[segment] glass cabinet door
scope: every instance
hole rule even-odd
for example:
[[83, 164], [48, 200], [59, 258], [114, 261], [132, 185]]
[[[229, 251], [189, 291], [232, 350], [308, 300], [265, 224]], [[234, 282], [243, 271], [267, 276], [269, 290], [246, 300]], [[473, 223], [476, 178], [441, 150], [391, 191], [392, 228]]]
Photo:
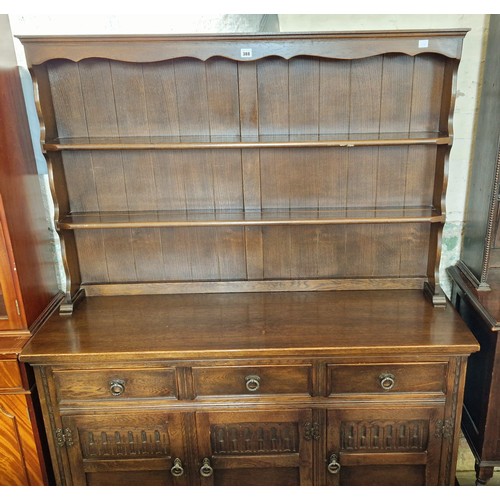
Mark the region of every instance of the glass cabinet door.
[[14, 282], [14, 276], [8, 249], [8, 236], [6, 232], [6, 224], [1, 195], [0, 198], [0, 330], [9, 330], [21, 328], [23, 327], [20, 315]]
[[1, 321], [8, 319], [5, 303], [5, 302], [1, 288], [0, 289], [0, 320], [3, 320]]

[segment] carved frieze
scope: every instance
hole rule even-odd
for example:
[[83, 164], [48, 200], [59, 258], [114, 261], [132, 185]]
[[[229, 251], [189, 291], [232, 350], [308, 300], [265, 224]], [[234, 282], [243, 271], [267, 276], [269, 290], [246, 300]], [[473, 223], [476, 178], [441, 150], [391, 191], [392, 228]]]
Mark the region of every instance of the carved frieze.
[[80, 431], [80, 441], [83, 455], [85, 458], [108, 457], [145, 457], [170, 456], [170, 440], [167, 432], [158, 430], [121, 430], [112, 430]]
[[341, 449], [348, 450], [383, 451], [405, 450], [412, 451], [423, 451], [427, 449], [428, 439], [428, 421], [422, 420], [384, 421], [364, 421], [342, 422], [340, 434], [341, 442]]
[[213, 425], [210, 429], [212, 450], [214, 454], [232, 455], [237, 454], [277, 453], [291, 453], [298, 452], [299, 446], [299, 436], [297, 424], [292, 423], [247, 423], [243, 424]]

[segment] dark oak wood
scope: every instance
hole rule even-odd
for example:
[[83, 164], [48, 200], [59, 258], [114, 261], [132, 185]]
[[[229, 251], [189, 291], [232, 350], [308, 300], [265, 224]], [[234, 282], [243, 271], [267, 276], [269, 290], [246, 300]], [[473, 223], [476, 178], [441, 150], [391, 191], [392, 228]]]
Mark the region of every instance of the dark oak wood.
[[187, 212], [173, 211], [150, 212], [146, 211], [137, 212], [79, 213], [72, 213], [59, 222], [58, 229], [102, 229], [125, 228], [225, 226], [234, 226], [295, 225], [342, 224], [357, 224], [378, 223], [385, 224], [394, 223], [435, 222], [444, 221], [444, 216], [433, 209], [428, 207], [416, 208], [406, 209], [330, 209], [274, 210], [270, 209], [241, 211], [233, 210], [223, 211], [215, 211], [195, 210]]
[[[131, 370], [121, 368], [112, 370], [79, 370], [58, 371], [56, 378], [56, 384], [58, 388], [58, 400], [91, 400], [103, 398], [108, 398], [116, 393], [124, 399], [132, 398], [151, 397], [166, 399], [178, 397], [174, 370], [168, 369]], [[126, 391], [121, 392], [121, 386], [126, 387]]]
[[[361, 369], [358, 365], [328, 365], [329, 387], [329, 395], [364, 394], [382, 394], [390, 389], [391, 393], [409, 392], [418, 393], [445, 393], [444, 378], [447, 368], [445, 363], [412, 363], [399, 364], [395, 363], [379, 365], [375, 364], [365, 366]], [[370, 385], [366, 384], [367, 379], [371, 381]], [[385, 379], [385, 387], [381, 382]]]
[[413, 132], [409, 133], [390, 131], [386, 133], [367, 133], [308, 135], [296, 133], [292, 135], [226, 136], [211, 135], [207, 136], [184, 136], [128, 137], [72, 137], [55, 139], [53, 143], [45, 142], [44, 147], [45, 152], [54, 151], [145, 150], [234, 149], [243, 149], [325, 147], [345, 147], [391, 145], [442, 144], [451, 144], [451, 138], [438, 133], [426, 132]]
[[[37, 88], [44, 146], [49, 164], [67, 275], [67, 297], [69, 304], [86, 285], [164, 282], [211, 282], [214, 291], [224, 282], [241, 282], [242, 290], [281, 287], [286, 280], [309, 279], [308, 288], [321, 287], [320, 279], [382, 279], [385, 287], [400, 288], [398, 281], [424, 277], [426, 292], [437, 306], [445, 304], [439, 284], [439, 241], [443, 224], [448, 152], [451, 145], [456, 70], [464, 31], [443, 32], [396, 32], [378, 33], [251, 36], [93, 37], [21, 37]], [[346, 208], [376, 210], [372, 215], [334, 215], [334, 211]], [[359, 249], [362, 266], [351, 265], [346, 250]], [[129, 223], [113, 221], [115, 212], [132, 214]], [[248, 59], [237, 54], [246, 42], [253, 53]], [[429, 216], [415, 217], [413, 210], [430, 209]], [[401, 216], [391, 216], [385, 210], [402, 210]], [[290, 216], [270, 215], [275, 210], [289, 212]], [[370, 225], [407, 223], [389, 228]], [[206, 230], [199, 225], [223, 228]], [[311, 217], [299, 213], [311, 209]], [[257, 230], [244, 230], [252, 223]]]
[[233, 395], [242, 396], [255, 396], [283, 394], [294, 394], [303, 395], [312, 393], [311, 379], [312, 375], [312, 365], [278, 366], [267, 365], [223, 367], [197, 367], [193, 369], [194, 394], [198, 399], [207, 396], [229, 396]]
[[436, 431], [435, 424], [443, 416], [439, 408], [423, 408], [401, 409], [397, 411], [393, 409], [335, 410], [328, 411], [328, 419], [336, 422], [330, 426], [326, 446], [331, 450], [341, 450], [336, 453], [337, 461], [341, 464], [338, 473], [327, 473], [327, 484], [332, 485], [363, 486], [418, 486], [437, 484], [439, 444], [432, 436]]
[[[209, 477], [201, 477], [200, 485], [233, 486], [297, 486], [301, 485], [312, 486], [312, 456], [313, 440], [303, 438], [307, 428], [307, 422], [311, 420], [312, 410], [291, 410], [273, 411], [265, 410], [248, 412], [241, 411], [236, 413], [219, 411], [200, 412], [196, 415], [198, 432], [200, 436], [199, 444], [200, 464], [207, 458], [216, 472]], [[211, 430], [209, 435], [205, 429]]]
[[51, 317], [20, 355], [35, 368], [58, 485], [315, 485], [359, 484], [453, 485], [466, 361], [478, 345], [439, 287], [440, 236], [445, 219], [444, 204], [458, 61], [465, 31], [442, 31], [190, 36], [22, 37], [35, 85], [45, 147], [68, 278], [66, 301], [60, 315]]
[[[146, 407], [159, 419], [171, 412], [183, 419], [186, 450], [181, 459], [191, 475], [188, 484], [332, 484], [324, 465], [332, 450], [341, 451], [343, 445], [326, 440], [331, 427], [337, 429], [344, 420], [331, 414], [328, 425], [322, 416], [331, 405], [349, 408], [357, 422], [359, 400], [374, 407], [367, 414], [379, 416], [375, 425], [405, 430], [405, 440], [416, 433], [422, 441], [420, 454], [411, 450], [379, 456], [368, 449], [364, 461], [380, 473], [363, 477], [364, 484], [393, 484], [394, 477], [399, 477], [397, 484], [452, 484], [461, 397], [458, 391], [463, 381], [465, 357], [478, 347], [453, 308], [434, 308], [416, 291], [387, 291], [164, 295], [150, 296], [86, 297], [70, 316], [52, 316], [24, 350], [21, 357], [35, 365], [38, 383], [43, 386], [46, 412], [47, 430], [54, 436], [59, 429], [85, 442], [67, 447], [53, 446], [53, 458], [59, 465], [59, 484], [129, 484], [126, 467], [139, 467], [135, 462], [124, 461], [123, 452], [114, 451], [112, 473], [91, 474], [80, 446], [88, 446], [89, 437], [82, 438], [82, 425], [97, 439], [106, 432], [110, 445], [136, 448], [139, 432], [160, 432], [158, 425], [140, 431], [130, 421]], [[155, 458], [144, 457], [145, 484], [172, 484], [151, 475], [156, 470], [166, 470], [160, 477], [167, 481], [172, 462], [157, 463]], [[350, 455], [346, 450], [342, 455], [346, 473], [339, 484], [360, 484], [360, 478], [350, 476]], [[206, 457], [215, 472], [208, 479], [197, 474]], [[380, 376], [389, 373], [395, 376], [395, 388], [382, 389]], [[125, 387], [120, 396], [113, 396], [109, 386], [119, 380]], [[262, 439], [275, 449], [250, 452]], [[279, 448], [295, 436], [295, 447]], [[320, 469], [315, 480], [311, 466], [314, 461]], [[296, 424], [287, 415], [302, 415]], [[231, 452], [224, 450], [221, 439], [228, 442]], [[437, 431], [445, 424], [446, 439]], [[412, 335], [401, 334], [410, 324]], [[113, 427], [106, 423], [113, 412]], [[422, 412], [428, 417], [414, 417]]]
[[[339, 59], [363, 58], [382, 53], [401, 52], [412, 55], [428, 52], [440, 53], [452, 58], [459, 58], [461, 54], [462, 39], [468, 30], [456, 29], [436, 31], [430, 30], [403, 30], [383, 32], [379, 31], [324, 33], [290, 33], [275, 34], [271, 39], [269, 35], [257, 34], [178, 35], [168, 36], [93, 35], [83, 37], [73, 36], [26, 36], [20, 37], [25, 45], [29, 47], [29, 64], [39, 64], [47, 60], [62, 57], [78, 60], [90, 57], [105, 57], [134, 62], [147, 62], [180, 57], [192, 57], [203, 60], [211, 56], [215, 45], [222, 56], [232, 59], [248, 60], [247, 56], [242, 58], [239, 42], [235, 47], [234, 40], [244, 42], [246, 47], [255, 49], [251, 59], [259, 58], [268, 53], [272, 53], [283, 58], [291, 58], [305, 51], [317, 56], [329, 56], [334, 52]], [[133, 49], [124, 49], [125, 44], [131, 40], [135, 41]], [[428, 44], [419, 47], [418, 40], [427, 40]], [[45, 41], [43, 45], [37, 44], [41, 40]], [[378, 43], [373, 44], [374, 37]]]
[[[174, 413], [170, 414], [146, 413], [142, 412], [138, 414], [114, 414], [108, 417], [70, 416], [64, 417], [63, 424], [65, 428], [73, 428], [77, 430], [77, 438], [68, 449], [72, 484], [77, 485], [105, 486], [109, 485], [140, 486], [149, 485], [158, 486], [187, 485], [190, 474], [184, 474], [180, 477], [174, 477], [169, 473], [176, 458], [185, 456], [182, 428], [182, 415]], [[123, 429], [117, 442], [116, 429]], [[109, 460], [116, 455], [122, 456], [122, 460]]]
[[[381, 291], [287, 292], [236, 294], [210, 294], [88, 297], [80, 303], [71, 316], [53, 316], [44, 325], [43, 334], [37, 335], [23, 350], [22, 359], [35, 363], [55, 363], [66, 360], [76, 362], [87, 360], [106, 361], [110, 356], [117, 361], [127, 361], [133, 352], [134, 359], [155, 360], [174, 359], [179, 356], [198, 359], [231, 356], [273, 356], [284, 350], [291, 355], [299, 355], [309, 350], [320, 355], [346, 354], [351, 356], [379, 351], [386, 354], [399, 354], [425, 352], [431, 355], [446, 353], [464, 355], [475, 347], [471, 334], [453, 308], [437, 309], [423, 299], [419, 290]], [[411, 335], [405, 335], [401, 332], [411, 324]]]

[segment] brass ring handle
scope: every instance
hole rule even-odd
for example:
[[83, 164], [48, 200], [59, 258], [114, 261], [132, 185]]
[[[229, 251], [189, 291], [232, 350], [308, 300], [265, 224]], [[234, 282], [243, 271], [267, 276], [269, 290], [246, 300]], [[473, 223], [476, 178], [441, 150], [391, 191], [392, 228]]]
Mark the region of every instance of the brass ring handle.
[[257, 391], [260, 387], [260, 377], [256, 375], [249, 375], [245, 377], [246, 385], [246, 387], [248, 391], [253, 392]]
[[338, 474], [341, 468], [341, 466], [337, 459], [337, 455], [336, 454], [332, 454], [329, 459], [329, 462], [327, 468], [329, 473], [332, 474]]
[[387, 391], [392, 389], [394, 387], [395, 383], [395, 376], [389, 373], [384, 373], [379, 376], [380, 385], [382, 389]]
[[112, 395], [116, 397], [120, 396], [124, 393], [125, 389], [125, 381], [121, 380], [113, 380], [109, 382], [110, 386], [109, 388]]
[[212, 476], [214, 471], [211, 465], [209, 458], [204, 458], [203, 461], [200, 471], [201, 476], [205, 477], [209, 478], [208, 477]]
[[170, 470], [171, 474], [175, 477], [179, 477], [183, 475], [184, 471], [181, 460], [179, 458], [175, 458], [174, 460], [174, 464]]

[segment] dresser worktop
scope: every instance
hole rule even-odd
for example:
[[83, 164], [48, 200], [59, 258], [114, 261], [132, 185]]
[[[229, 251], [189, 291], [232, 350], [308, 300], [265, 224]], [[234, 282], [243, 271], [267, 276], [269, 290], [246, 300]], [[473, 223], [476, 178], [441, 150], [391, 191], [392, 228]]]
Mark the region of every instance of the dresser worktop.
[[275, 350], [292, 355], [302, 354], [306, 351], [311, 355], [382, 353], [396, 354], [401, 346], [407, 353], [413, 352], [466, 354], [476, 350], [477, 346], [471, 334], [452, 307], [435, 308], [417, 291], [338, 291], [328, 292], [166, 295], [87, 297], [79, 304], [72, 316], [53, 316], [23, 351], [22, 359], [34, 363], [71, 357], [75, 361], [79, 358], [98, 360], [111, 354], [117, 359], [134, 357], [146, 360], [207, 356], [270, 356]]

